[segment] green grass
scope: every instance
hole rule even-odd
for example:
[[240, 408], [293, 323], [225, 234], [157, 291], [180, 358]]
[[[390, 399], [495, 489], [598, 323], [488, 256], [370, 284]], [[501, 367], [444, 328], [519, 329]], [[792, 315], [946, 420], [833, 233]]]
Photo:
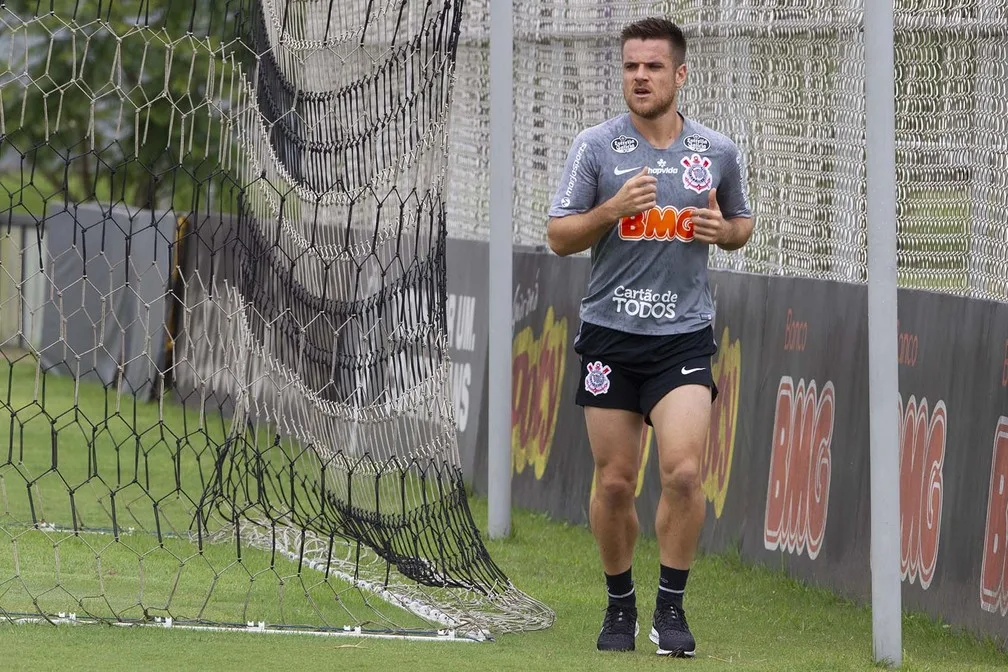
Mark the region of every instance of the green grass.
[[[202, 490], [211, 467], [212, 449], [229, 429], [227, 421], [212, 413], [202, 420], [175, 404], [136, 404], [94, 385], [73, 386], [66, 377], [35, 378], [33, 363], [25, 360], [12, 367], [0, 356], [0, 462], [7, 461], [6, 447], [13, 445], [12, 459], [0, 467], [0, 608], [9, 611], [84, 611], [127, 618], [181, 614], [238, 623], [247, 617], [272, 622], [339, 625], [365, 618], [406, 627], [423, 627], [417, 619], [336, 579], [322, 580], [260, 550], [245, 548], [239, 563], [231, 545], [208, 545], [202, 552], [184, 537], [191, 494]], [[602, 655], [593, 650], [603, 592], [594, 544], [587, 528], [555, 522], [537, 513], [516, 510], [512, 537], [487, 543], [492, 556], [519, 587], [556, 609], [557, 623], [547, 631], [509, 635], [489, 644], [412, 643], [359, 638], [239, 634], [99, 626], [0, 626], [0, 669], [273, 669], [280, 665], [295, 668], [523, 670], [530, 669], [580, 670], [611, 665], [637, 670], [678, 663], [656, 659], [647, 635], [658, 553], [653, 538], [642, 538], [635, 565], [642, 606], [638, 651], [625, 655]], [[692, 573], [687, 607], [700, 646], [698, 660], [686, 664], [704, 669], [809, 670], [872, 669], [870, 611], [762, 568], [747, 567], [736, 555], [702, 556]], [[904, 617], [905, 670], [1004, 669], [1008, 657], [989, 641], [980, 641], [916, 614]], [[919, 225], [922, 242], [929, 233], [928, 252], [963, 253], [957, 210], [954, 223]], [[37, 212], [53, 191], [38, 181], [6, 203]], [[106, 533], [75, 536], [59, 531], [40, 532], [24, 525], [34, 520], [70, 526], [75, 515], [79, 523]], [[113, 539], [111, 491], [117, 491], [116, 525], [128, 533]], [[470, 500], [477, 522], [485, 522], [485, 502], [477, 498]], [[53, 464], [53, 433], [58, 437], [57, 463]], [[150, 533], [159, 524], [165, 534], [161, 540]], [[902, 276], [901, 284], [915, 286], [914, 277]], [[290, 445], [281, 447], [284, 459], [291, 459]], [[913, 224], [904, 233], [912, 238], [918, 228]]]
[[[654, 669], [683, 666], [693, 669], [800, 670], [872, 670], [870, 612], [818, 589], [809, 588], [765, 569], [747, 567], [735, 556], [702, 556], [691, 574], [687, 605], [700, 650], [695, 662], [658, 660], [647, 638], [648, 615], [642, 608], [642, 632], [635, 653], [602, 655], [593, 649], [604, 594], [590, 533], [583, 527], [557, 523], [540, 514], [516, 510], [511, 538], [487, 542], [491, 553], [518, 586], [555, 608], [557, 623], [546, 631], [506, 635], [491, 643], [402, 642], [353, 637], [320, 638], [307, 635], [269, 635], [130, 629], [103, 627], [0, 626], [0, 659], [9, 670], [72, 669], [273, 670], [279, 665], [293, 669], [525, 670]], [[964, 637], [916, 615], [904, 618], [904, 670], [1005, 669], [1008, 659], [992, 645]], [[652, 538], [642, 538], [636, 558], [637, 583], [643, 608], [654, 597], [657, 548]], [[485, 502], [475, 498], [471, 503], [478, 521], [485, 521]]]
[[[309, 571], [301, 573], [283, 559], [271, 563], [267, 554], [248, 548], [239, 564], [230, 545], [210, 545], [202, 554], [184, 538], [169, 537], [160, 542], [142, 531], [115, 539], [111, 535], [44, 532], [23, 526], [27, 509], [13, 507], [12, 487], [28, 475], [36, 480], [40, 499], [51, 512], [67, 490], [62, 477], [41, 478], [52, 458], [50, 429], [62, 426], [59, 474], [87, 475], [87, 454], [101, 453], [103, 473], [119, 473], [119, 481], [109, 478], [102, 487], [136, 481], [135, 443], [127, 447], [128, 427], [156, 427], [159, 410], [155, 404], [115, 403], [101, 387], [82, 383], [77, 394], [69, 378], [46, 376], [45, 388], [37, 387], [30, 359], [13, 366], [0, 357], [0, 434], [7, 445], [13, 423], [17, 435], [15, 459], [4, 470], [5, 517], [0, 518], [0, 606], [9, 611], [29, 611], [35, 603], [48, 610], [86, 610], [132, 618], [203, 611], [202, 616], [240, 623], [243, 615], [276, 623], [318, 623], [320, 615], [304, 597], [310, 593], [333, 625], [352, 622], [355, 614], [408, 626], [410, 617], [335, 580], [324, 581]], [[656, 589], [657, 548], [653, 538], [642, 537], [635, 562], [643, 631], [632, 654], [601, 654], [593, 650], [605, 594], [593, 540], [587, 528], [555, 522], [541, 514], [516, 510], [511, 538], [486, 542], [493, 558], [520, 588], [556, 609], [556, 623], [546, 631], [506, 635], [491, 643], [402, 642], [350, 636], [272, 635], [97, 626], [0, 625], [0, 665], [4, 669], [168, 669], [172, 670], [310, 668], [356, 669], [581, 670], [617, 664], [621, 669], [648, 669], [684, 663], [657, 659], [647, 638], [650, 605]], [[736, 555], [701, 556], [691, 575], [687, 608], [699, 645], [698, 659], [686, 664], [699, 669], [810, 670], [872, 669], [870, 611], [820, 589], [810, 588], [767, 569], [746, 566]], [[904, 616], [905, 670], [998, 669], [1008, 666], [1008, 657], [992, 643], [979, 641], [917, 615]], [[171, 436], [194, 434], [200, 423], [167, 402], [160, 413]], [[103, 427], [106, 415], [121, 419], [109, 424], [108, 441], [89, 452], [80, 427]], [[174, 479], [171, 460], [150, 462], [151, 480], [140, 492]], [[89, 518], [103, 520], [102, 488], [80, 503]], [[217, 440], [227, 424], [211, 416], [204, 426], [206, 441]], [[167, 445], [159, 432], [147, 431], [139, 443], [153, 451]], [[469, 503], [481, 528], [486, 518], [485, 501], [475, 498]], [[152, 507], [136, 505], [136, 522], [147, 524], [142, 512]], [[189, 487], [197, 487], [200, 476], [188, 473]], [[66, 424], [54, 423], [46, 417], [67, 418]], [[76, 398], [77, 416], [68, 413]]]
[[[233, 540], [199, 546], [190, 535], [193, 507], [213, 477], [216, 449], [229, 430], [229, 423], [217, 413], [187, 413], [176, 402], [134, 403], [127, 393], [121, 396], [92, 382], [74, 386], [70, 376], [36, 375], [35, 359], [22, 353], [0, 355], [0, 610], [7, 613], [70, 612], [117, 619], [164, 617], [244, 623], [249, 620], [312, 626], [339, 627], [376, 621], [390, 627], [430, 629], [429, 624], [358, 589], [338, 577], [300, 571], [295, 562], [242, 543], [240, 559]], [[259, 434], [256, 449], [267, 467], [289, 474], [292, 461], [302, 465], [299, 471], [319, 468], [288, 443], [274, 446], [267, 431]], [[226, 529], [226, 521], [218, 516], [207, 523], [211, 533]], [[368, 497], [360, 496], [355, 503], [366, 506]]]

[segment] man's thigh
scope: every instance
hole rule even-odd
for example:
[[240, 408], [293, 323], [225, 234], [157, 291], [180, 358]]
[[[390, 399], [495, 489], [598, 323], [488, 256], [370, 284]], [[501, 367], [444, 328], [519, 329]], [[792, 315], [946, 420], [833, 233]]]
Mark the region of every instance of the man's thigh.
[[658, 446], [659, 460], [665, 470], [685, 457], [699, 460], [706, 443], [710, 422], [712, 405], [718, 394], [718, 389], [713, 379], [710, 354], [689, 358], [651, 377], [642, 384], [641, 401], [647, 423], [654, 425]]
[[635, 475], [639, 469], [640, 457], [640, 439], [643, 428], [643, 418], [640, 407], [640, 392], [637, 380], [618, 365], [601, 357], [582, 357], [578, 391], [576, 395], [576, 404], [583, 406], [588, 436], [597, 469], [610, 469]]
[[607, 476], [623, 481], [636, 481], [640, 471], [643, 448], [642, 440], [644, 425], [642, 416], [638, 413], [626, 410], [586, 406], [584, 410], [587, 431], [596, 471], [596, 479], [601, 471]]
[[657, 440], [659, 462], [663, 471], [672, 468], [684, 460], [693, 460], [699, 463], [706, 444], [710, 424], [712, 404], [712, 391], [708, 386], [696, 384], [684, 384], [675, 387], [669, 391], [655, 404], [650, 413], [651, 423], [654, 427]]

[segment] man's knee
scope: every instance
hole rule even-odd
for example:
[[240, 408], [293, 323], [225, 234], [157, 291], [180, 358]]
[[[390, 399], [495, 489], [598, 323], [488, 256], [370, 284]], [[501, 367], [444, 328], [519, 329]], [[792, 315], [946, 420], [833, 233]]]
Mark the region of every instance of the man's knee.
[[688, 497], [694, 495], [701, 487], [700, 465], [698, 460], [691, 457], [672, 461], [661, 468], [661, 482], [663, 491], [672, 496], [679, 497]]
[[596, 477], [596, 497], [608, 507], [619, 508], [632, 505], [636, 488], [636, 474], [630, 469], [609, 467], [600, 469]]

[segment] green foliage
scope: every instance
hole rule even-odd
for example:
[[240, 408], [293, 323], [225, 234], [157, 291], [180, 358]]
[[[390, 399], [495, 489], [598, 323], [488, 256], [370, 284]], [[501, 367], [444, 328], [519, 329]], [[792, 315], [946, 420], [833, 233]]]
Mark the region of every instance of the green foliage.
[[7, 62], [0, 61], [0, 93], [6, 126], [3, 147], [7, 175], [4, 180], [13, 203], [56, 200], [92, 201], [152, 208], [174, 207], [183, 212], [207, 208], [211, 192], [218, 204], [230, 181], [220, 160], [229, 141], [226, 98], [235, 60], [229, 35], [235, 28], [224, 20], [233, 9], [220, 2], [182, 2], [178, 0], [80, 3], [75, 0], [12, 0], [0, 7], [9, 49], [3, 50]]

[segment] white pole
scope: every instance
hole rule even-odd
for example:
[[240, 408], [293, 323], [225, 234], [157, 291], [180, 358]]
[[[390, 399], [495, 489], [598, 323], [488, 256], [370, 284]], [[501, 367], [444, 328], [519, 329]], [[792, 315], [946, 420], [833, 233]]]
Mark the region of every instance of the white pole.
[[898, 435], [897, 290], [897, 264], [895, 148], [895, 96], [893, 0], [864, 0], [866, 127], [867, 232], [870, 431], [870, 482], [873, 648], [875, 661], [899, 667], [902, 661], [901, 613], [899, 451]]
[[492, 539], [510, 535], [511, 515], [511, 461], [512, 316], [513, 164], [512, 160], [513, 66], [513, 45], [512, 0], [490, 0], [489, 61], [490, 140], [489, 145], [489, 301], [488, 396], [488, 534]]

